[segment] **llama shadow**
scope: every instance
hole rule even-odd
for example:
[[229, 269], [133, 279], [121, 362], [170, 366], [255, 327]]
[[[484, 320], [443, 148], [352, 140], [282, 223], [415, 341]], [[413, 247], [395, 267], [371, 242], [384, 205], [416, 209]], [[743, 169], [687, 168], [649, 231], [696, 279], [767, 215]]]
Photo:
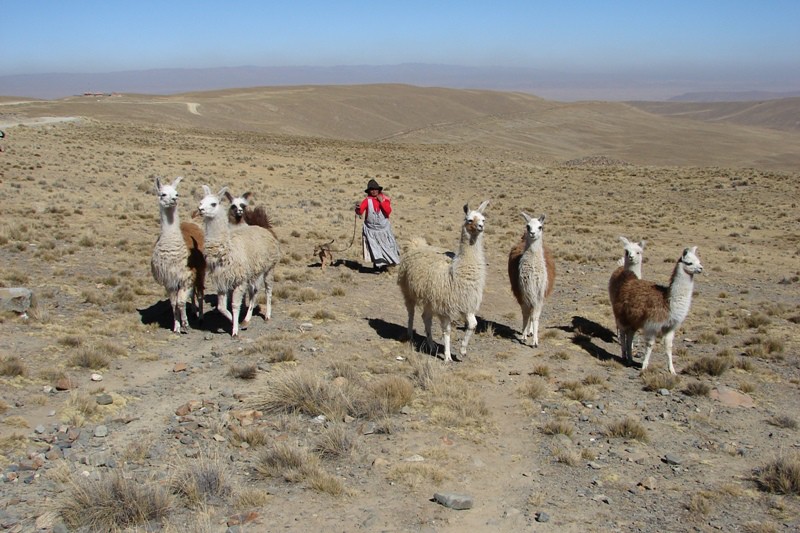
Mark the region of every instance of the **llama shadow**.
[[[210, 295], [205, 295], [204, 300], [205, 310], [202, 325], [202, 329], [215, 333], [230, 333], [232, 329], [230, 320], [220, 313], [217, 309], [218, 298], [215, 293]], [[253, 311], [253, 318], [258, 317], [265, 319], [265, 316], [260, 305], [256, 305]], [[246, 308], [243, 303], [239, 317], [239, 323], [241, 324], [244, 318]], [[228, 311], [232, 310], [228, 301]], [[251, 320], [250, 326], [252, 327], [253, 321]]]
[[615, 355], [594, 343], [593, 339], [597, 339], [606, 343], [610, 343], [618, 345], [617, 339], [615, 334], [607, 328], [595, 322], [579, 316], [573, 316], [571, 325], [558, 328], [569, 333], [573, 333], [572, 342], [581, 348], [594, 358], [602, 361], [609, 360], [614, 360], [627, 367], [627, 362], [619, 355]]
[[[367, 319], [369, 325], [381, 338], [395, 340], [399, 342], [404, 342], [408, 341], [407, 334], [407, 327], [387, 322], [381, 319], [371, 318]], [[410, 341], [416, 352], [434, 356], [440, 359], [444, 358], [438, 354], [443, 354], [444, 346], [435, 341], [435, 350], [430, 350], [425, 336], [415, 331], [413, 340]], [[459, 361], [458, 353], [452, 353], [453, 361]]]
[[491, 328], [493, 331], [493, 335], [501, 338], [516, 341], [521, 343], [518, 337], [516, 330], [504, 324], [485, 319], [481, 317], [477, 317], [477, 324], [475, 334], [487, 332]]
[[[153, 324], [157, 324], [160, 329], [172, 330], [174, 322], [172, 307], [168, 299], [157, 302], [146, 308], [136, 310], [139, 312], [142, 324], [146, 325]], [[187, 316], [189, 323], [191, 329], [206, 329], [207, 325], [207, 313], [202, 320], [198, 321], [194, 314], [191, 307], [187, 307]]]

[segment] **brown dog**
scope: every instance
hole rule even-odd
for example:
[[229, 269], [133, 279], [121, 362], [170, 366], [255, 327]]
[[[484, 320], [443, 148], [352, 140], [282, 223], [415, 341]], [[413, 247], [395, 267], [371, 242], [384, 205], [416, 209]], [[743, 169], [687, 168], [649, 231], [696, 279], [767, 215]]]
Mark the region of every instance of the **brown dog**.
[[315, 246], [314, 251], [314, 256], [319, 258], [321, 263], [321, 267], [324, 272], [328, 264], [332, 264], [333, 260], [333, 254], [331, 249], [331, 245], [335, 239], [333, 239], [326, 243], [319, 244]]

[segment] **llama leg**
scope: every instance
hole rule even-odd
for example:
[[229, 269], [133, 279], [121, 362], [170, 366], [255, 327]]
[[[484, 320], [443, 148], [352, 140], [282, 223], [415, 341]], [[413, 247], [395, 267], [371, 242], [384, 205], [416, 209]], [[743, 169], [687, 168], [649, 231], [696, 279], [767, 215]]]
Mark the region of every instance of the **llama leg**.
[[407, 309], [408, 314], [407, 331], [407, 341], [413, 344], [414, 340], [414, 323], [415, 305], [413, 301], [406, 300], [405, 302]]
[[466, 355], [468, 343], [476, 328], [477, 324], [477, 320], [474, 314], [470, 313], [466, 315], [467, 327], [464, 337], [462, 341], [460, 353], [462, 358]]
[[242, 300], [245, 290], [246, 292], [245, 285], [241, 285], [234, 289], [232, 295], [232, 330], [231, 337], [238, 337], [239, 327], [239, 317]]
[[264, 277], [265, 297], [266, 301], [265, 306], [265, 322], [271, 319], [272, 306], [271, 304], [272, 294], [274, 282], [274, 274], [272, 270]]
[[180, 332], [180, 313], [178, 297], [178, 293], [172, 290], [169, 294], [170, 305], [172, 310], [173, 320], [173, 326], [172, 330], [175, 334]]
[[673, 364], [673, 357], [672, 350], [675, 331], [673, 330], [666, 333], [663, 339], [667, 356], [669, 373], [676, 374]]
[[[655, 341], [655, 335], [645, 335], [646, 339], [646, 348], [644, 357], [641, 369], [642, 371], [646, 370], [649, 364], [649, 361]], [[630, 335], [629, 339], [629, 344], [632, 343], [632, 339], [633, 335]]]
[[436, 344], [432, 337], [432, 322], [433, 314], [432, 310], [428, 307], [423, 309], [422, 316], [425, 328], [426, 334], [426, 339], [429, 351], [432, 353], [436, 353]]
[[232, 321], [232, 314], [228, 311], [227, 306], [228, 296], [227, 292], [218, 293], [217, 310], [224, 316], [229, 320]]
[[534, 307], [532, 315], [533, 315], [532, 324], [533, 343], [534, 347], [538, 347], [539, 343], [538, 333], [539, 321], [542, 310], [542, 306], [541, 305]]
[[240, 327], [242, 329], [247, 329], [250, 323], [255, 306], [256, 299], [257, 293], [257, 286], [249, 283], [245, 292], [245, 300], [247, 303], [247, 308], [245, 316]]
[[524, 306], [521, 308], [522, 312], [522, 324], [521, 343], [526, 344], [530, 326], [530, 321], [531, 315], [530, 308]]
[[196, 302], [197, 321], [202, 322], [204, 315], [204, 308], [203, 310], [204, 302], [204, 291], [200, 288], [196, 288], [193, 292], [193, 298]]
[[440, 319], [443, 336], [444, 354], [444, 362], [452, 362], [450, 346], [451, 323], [449, 319], [443, 317]]
[[176, 300], [178, 311], [180, 318], [180, 333], [188, 333], [188, 320], [186, 308], [187, 304], [189, 301], [189, 293], [188, 289], [181, 287], [178, 291]]

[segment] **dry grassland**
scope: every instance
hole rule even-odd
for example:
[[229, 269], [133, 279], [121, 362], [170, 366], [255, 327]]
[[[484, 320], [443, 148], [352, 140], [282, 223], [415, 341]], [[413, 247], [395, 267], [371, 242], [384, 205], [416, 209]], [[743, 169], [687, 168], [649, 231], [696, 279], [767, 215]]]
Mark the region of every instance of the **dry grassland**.
[[[538, 154], [526, 138], [479, 137], [475, 121], [411, 132], [406, 123], [388, 141], [346, 140], [196, 124], [193, 112], [180, 120], [159, 118], [154, 108], [135, 116], [110, 116], [98, 101], [98, 115], [77, 121], [8, 128], [0, 164], [0, 287], [27, 286], [37, 295], [26, 320], [6, 311], [0, 318], [0, 501], [0, 522], [27, 531], [59, 523], [102, 530], [161, 527], [163, 531], [221, 531], [239, 523], [244, 531], [522, 531], [548, 527], [563, 531], [780, 531], [800, 528], [798, 445], [800, 318], [800, 213], [796, 169], [739, 164], [741, 144], [715, 148], [708, 165], [662, 166], [676, 151], [631, 163], [616, 135], [605, 146], [580, 147], [565, 132], [567, 151]], [[236, 340], [215, 310], [185, 335], [173, 335], [166, 296], [150, 275], [149, 259], [160, 228], [152, 178], [183, 176], [179, 213], [185, 221], [198, 203], [201, 184], [253, 192], [274, 219], [285, 255], [277, 271], [271, 322], [257, 317]], [[375, 274], [361, 264], [358, 241], [323, 273], [311, 253], [315, 245], [335, 237], [334, 247], [346, 247], [353, 233], [353, 207], [369, 177], [377, 178], [394, 202], [393, 226], [400, 242], [418, 235], [449, 251], [457, 245], [463, 205], [489, 199], [485, 240], [489, 274], [477, 332], [466, 360], [449, 365], [421, 350], [420, 330], [413, 344], [402, 342], [407, 315], [393, 273]], [[643, 276], [665, 284], [683, 247], [696, 245], [706, 273], [696, 280], [693, 306], [675, 341], [676, 379], [667, 374], [662, 344], [656, 346], [648, 373], [622, 365], [605, 284], [622, 252], [617, 236], [647, 240]], [[559, 278], [543, 313], [538, 349], [517, 342], [521, 319], [506, 276], [506, 256], [523, 231], [522, 211], [546, 215], [545, 240], [555, 254]], [[435, 492], [469, 493], [474, 508], [457, 512], [430, 501]], [[509, 110], [491, 120], [509, 136], [531, 117]], [[744, 394], [754, 407], [726, 405], [719, 391]], [[785, 154], [795, 150], [796, 134], [786, 133]], [[664, 146], [681, 146], [675, 138], [665, 138]]]

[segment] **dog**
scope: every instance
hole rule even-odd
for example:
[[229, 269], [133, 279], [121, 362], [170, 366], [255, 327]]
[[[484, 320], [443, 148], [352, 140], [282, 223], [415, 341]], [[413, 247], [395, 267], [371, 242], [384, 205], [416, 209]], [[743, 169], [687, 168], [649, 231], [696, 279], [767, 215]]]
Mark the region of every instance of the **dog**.
[[333, 253], [331, 249], [331, 246], [335, 239], [333, 239], [326, 243], [319, 244], [315, 246], [314, 251], [314, 256], [319, 258], [320, 260], [322, 271], [324, 272], [327, 266], [328, 265], [333, 263]]

